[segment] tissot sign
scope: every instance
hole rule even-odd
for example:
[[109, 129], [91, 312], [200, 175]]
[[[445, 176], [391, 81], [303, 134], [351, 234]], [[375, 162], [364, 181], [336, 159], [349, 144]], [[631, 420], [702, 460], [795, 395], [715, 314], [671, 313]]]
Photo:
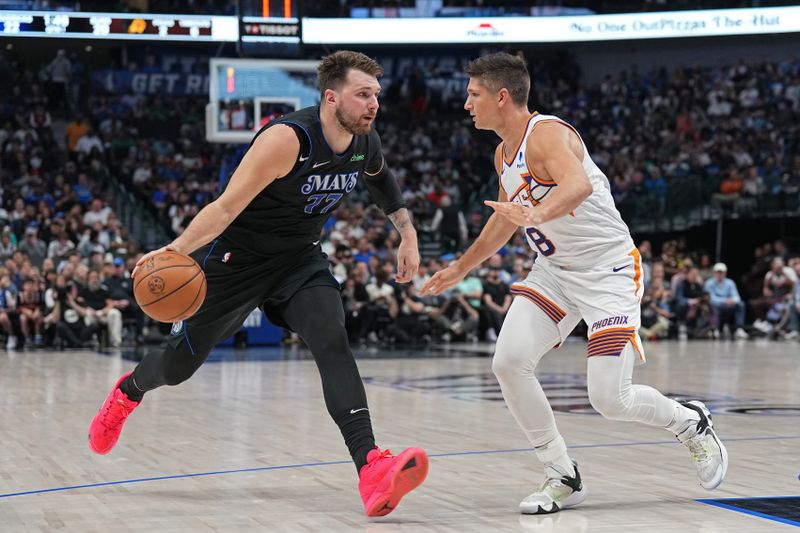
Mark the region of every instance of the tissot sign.
[[720, 36], [800, 32], [800, 6], [792, 7], [688, 11], [602, 15], [550, 17], [435, 18], [303, 19], [302, 41], [306, 43], [329, 44], [396, 44], [513, 42], [518, 43], [589, 41]]

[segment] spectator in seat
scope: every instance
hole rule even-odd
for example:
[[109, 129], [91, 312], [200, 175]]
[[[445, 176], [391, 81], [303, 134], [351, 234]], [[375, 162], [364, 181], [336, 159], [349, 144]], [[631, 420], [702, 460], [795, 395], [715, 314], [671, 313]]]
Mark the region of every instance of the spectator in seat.
[[676, 312], [676, 317], [679, 322], [687, 325], [688, 328], [693, 329], [697, 326], [702, 301], [705, 294], [702, 278], [700, 276], [699, 269], [695, 267], [691, 267], [686, 274], [685, 278], [679, 283], [675, 290]]
[[744, 187], [744, 183], [737, 168], [734, 166], [731, 166], [723, 179], [720, 183], [719, 192], [712, 195], [711, 206], [717, 209], [721, 209], [735, 210], [737, 206], [740, 196]]
[[430, 340], [430, 326], [425, 310], [425, 306], [413, 283], [398, 286], [397, 293], [397, 314], [394, 321], [387, 327], [386, 336], [402, 344], [408, 344]]
[[444, 302], [440, 308], [432, 311], [429, 315], [443, 332], [441, 336], [442, 340], [446, 342], [453, 340], [463, 340], [476, 333], [479, 322], [479, 312], [467, 300], [464, 294], [456, 287], [451, 290], [449, 296]]
[[483, 294], [482, 296], [483, 304], [482, 308], [486, 322], [486, 333], [485, 337], [487, 341], [493, 342], [497, 340], [497, 336], [513, 299], [510, 293], [509, 286], [500, 279], [500, 268], [497, 266], [491, 266], [486, 274], [483, 285]]
[[758, 319], [755, 325], [758, 329], [766, 331], [768, 326], [762, 320], [768, 312], [771, 309], [777, 304], [779, 307], [789, 300], [792, 296], [795, 284], [793, 280], [794, 272], [787, 272], [784, 261], [781, 257], [774, 257], [770, 264], [770, 269], [765, 275], [763, 281], [762, 294], [760, 298], [751, 301], [751, 305]]
[[362, 323], [362, 339], [365, 335], [372, 341], [376, 340], [385, 331], [387, 326], [397, 316], [397, 302], [394, 295], [395, 291], [394, 286], [388, 283], [390, 276], [389, 272], [382, 268], [377, 268], [373, 282], [366, 285], [366, 291], [370, 300]]
[[63, 280], [63, 286], [57, 279], [56, 306], [59, 311], [58, 321], [56, 325], [57, 336], [65, 346], [76, 348], [82, 347], [100, 330], [101, 326], [98, 322], [87, 323], [80, 312], [83, 308], [78, 302], [79, 294], [78, 284], [66, 280], [66, 276], [60, 276]]
[[361, 336], [366, 332], [363, 325], [366, 319], [363, 311], [369, 306], [369, 296], [366, 290], [366, 286], [358, 280], [357, 272], [351, 271], [342, 285], [342, 293], [343, 305], [345, 313], [345, 327], [348, 333], [348, 337], [351, 342], [359, 342], [363, 340]]
[[17, 336], [14, 330], [13, 322], [17, 315], [16, 304], [16, 297], [13, 291], [9, 290], [12, 284], [11, 279], [6, 272], [0, 278], [0, 325], [7, 336], [6, 349], [11, 350], [15, 349], [17, 345]]
[[449, 195], [441, 195], [439, 206], [434, 215], [430, 228], [432, 232], [439, 232], [443, 239], [443, 250], [450, 252], [460, 250], [467, 241], [468, 233], [465, 217], [459, 207], [453, 203]]
[[145, 323], [144, 313], [136, 302], [133, 293], [133, 288], [132, 281], [127, 274], [125, 265], [125, 261], [122, 257], [113, 258], [111, 274], [105, 278], [104, 282], [108, 289], [113, 306], [121, 312], [123, 318], [130, 318], [135, 320], [136, 329], [137, 335], [143, 331]]
[[464, 296], [468, 302], [474, 309], [478, 310], [482, 307], [483, 284], [478, 274], [478, 270], [474, 269], [463, 279], [457, 284], [454, 288], [459, 290]]
[[45, 258], [47, 257], [47, 245], [38, 238], [38, 232], [37, 228], [33, 226], [29, 226], [25, 231], [25, 240], [19, 245], [18, 250], [26, 254], [33, 267], [41, 268]]
[[121, 346], [122, 322], [122, 314], [114, 305], [107, 286], [102, 283], [99, 272], [95, 270], [90, 270], [87, 276], [87, 285], [79, 293], [78, 299], [73, 306], [88, 325], [99, 323], [105, 325], [108, 331], [108, 341], [111, 347], [117, 347]]
[[20, 318], [20, 326], [25, 342], [29, 345], [40, 346], [42, 341], [43, 315], [43, 307], [44, 303], [43, 296], [36, 281], [30, 278], [26, 278], [23, 284], [18, 300], [18, 310]]
[[642, 336], [650, 340], [654, 340], [667, 337], [670, 333], [674, 316], [670, 308], [670, 296], [668, 291], [661, 286], [651, 284], [645, 292], [641, 302], [642, 324], [640, 331]]
[[67, 124], [66, 130], [68, 151], [72, 153], [76, 152], [77, 144], [80, 138], [86, 134], [88, 129], [88, 125], [85, 121], [82, 112], [76, 112], [72, 121]]
[[70, 252], [75, 248], [75, 244], [71, 241], [67, 232], [63, 231], [55, 237], [48, 245], [47, 250], [47, 257], [50, 258], [59, 263], [67, 258]]
[[0, 239], [0, 259], [4, 261], [12, 256], [17, 249], [16, 239], [12, 240], [13, 233], [8, 225], [3, 230]]
[[107, 224], [109, 216], [111, 213], [111, 209], [107, 206], [104, 207], [102, 198], [93, 198], [90, 204], [90, 208], [83, 216], [82, 221], [84, 226], [93, 227], [99, 222], [103, 227]]
[[75, 146], [75, 151], [82, 156], [85, 157], [91, 154], [94, 149], [101, 153], [105, 150], [101, 139], [96, 134], [91, 126], [87, 126], [85, 133], [79, 138]]
[[727, 266], [723, 263], [719, 262], [713, 265], [713, 277], [705, 281], [704, 290], [709, 294], [712, 308], [714, 312], [714, 324], [716, 331], [721, 332], [723, 325], [728, 324], [734, 331], [735, 339], [745, 339], [749, 336], [744, 329], [745, 307], [734, 281], [727, 277]]

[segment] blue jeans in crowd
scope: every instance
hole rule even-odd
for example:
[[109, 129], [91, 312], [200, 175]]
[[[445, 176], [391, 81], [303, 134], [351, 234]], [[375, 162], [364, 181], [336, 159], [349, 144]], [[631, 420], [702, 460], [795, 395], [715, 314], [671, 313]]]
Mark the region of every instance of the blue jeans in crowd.
[[741, 301], [732, 306], [725, 303], [721, 304], [712, 304], [714, 311], [714, 323], [716, 328], [720, 329], [723, 324], [733, 324], [735, 328], [740, 328], [744, 326], [745, 312], [745, 308], [744, 303]]

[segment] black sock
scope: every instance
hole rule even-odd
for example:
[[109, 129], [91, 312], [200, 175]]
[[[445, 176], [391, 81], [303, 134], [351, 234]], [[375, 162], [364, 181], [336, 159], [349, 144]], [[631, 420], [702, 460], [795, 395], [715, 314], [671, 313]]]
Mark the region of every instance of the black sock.
[[351, 414], [348, 410], [342, 415], [334, 419], [341, 431], [347, 446], [358, 472], [367, 462], [366, 458], [369, 451], [375, 448], [375, 441], [372, 429], [370, 417], [367, 411]]
[[355, 451], [352, 455], [352, 457], [358, 472], [367, 464], [367, 456], [370, 451], [376, 447], [373, 441], [371, 444], [367, 444], [361, 447]]
[[133, 374], [131, 374], [120, 383], [119, 388], [128, 398], [128, 399], [137, 403], [142, 401], [144, 394], [144, 392], [137, 388], [133, 381]]

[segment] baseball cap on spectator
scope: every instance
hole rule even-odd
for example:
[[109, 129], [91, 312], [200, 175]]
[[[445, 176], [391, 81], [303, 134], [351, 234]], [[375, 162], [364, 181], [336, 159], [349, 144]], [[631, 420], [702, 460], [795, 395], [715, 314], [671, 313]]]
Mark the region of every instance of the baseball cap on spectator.
[[441, 261], [450, 261], [455, 260], [456, 256], [452, 253], [448, 253], [443, 255], [440, 258]]
[[116, 267], [123, 266], [125, 263], [124, 259], [120, 257], [116, 257], [113, 261], [113, 265]]
[[26, 228], [25, 233], [27, 235], [34, 235], [37, 233], [37, 229], [35, 226], [31, 225]]
[[712, 269], [715, 272], [727, 272], [727, 267], [724, 263], [720, 262], [719, 262], [715, 264], [714, 265]]

